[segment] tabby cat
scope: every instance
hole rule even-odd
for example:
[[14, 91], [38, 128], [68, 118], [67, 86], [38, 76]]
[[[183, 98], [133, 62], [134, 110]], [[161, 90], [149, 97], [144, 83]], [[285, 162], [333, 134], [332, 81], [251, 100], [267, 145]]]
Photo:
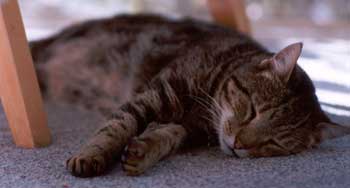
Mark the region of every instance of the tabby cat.
[[296, 63], [302, 51], [302, 43], [291, 44], [277, 53], [271, 53], [251, 38], [228, 28], [198, 21], [188, 20], [171, 20], [155, 15], [122, 15], [111, 18], [90, 21], [70, 27], [47, 39], [30, 43], [31, 49], [40, 85], [45, 97], [53, 100], [72, 104], [100, 112], [108, 118], [101, 129], [73, 156], [67, 160], [66, 167], [74, 176], [87, 177], [101, 175], [120, 158], [124, 170], [129, 175], [139, 175], [159, 161], [182, 148], [199, 146], [210, 143], [219, 144], [223, 152], [239, 157], [264, 157], [288, 155], [299, 153], [319, 144], [323, 140], [349, 134], [349, 128], [332, 123], [320, 108], [312, 82], [306, 74]]

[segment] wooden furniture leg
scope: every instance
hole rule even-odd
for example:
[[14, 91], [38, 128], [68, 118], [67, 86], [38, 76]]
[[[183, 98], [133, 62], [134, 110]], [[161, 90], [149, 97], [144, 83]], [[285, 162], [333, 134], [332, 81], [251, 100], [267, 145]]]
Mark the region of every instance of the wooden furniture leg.
[[245, 9], [245, 1], [243, 0], [207, 0], [208, 4], [210, 10], [212, 15], [217, 22], [221, 24], [235, 29], [244, 33], [249, 34], [251, 33], [251, 29], [248, 17], [247, 17]]
[[0, 83], [1, 99], [14, 140], [16, 145], [27, 148], [46, 146], [50, 144], [51, 140], [43, 105], [35, 72], [25, 33], [23, 24], [20, 13], [17, 0], [1, 1], [0, 18]]

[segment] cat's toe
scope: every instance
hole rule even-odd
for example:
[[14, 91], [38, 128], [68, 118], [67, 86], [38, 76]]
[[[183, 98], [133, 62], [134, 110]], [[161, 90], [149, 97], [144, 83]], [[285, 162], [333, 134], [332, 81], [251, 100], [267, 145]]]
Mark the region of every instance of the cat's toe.
[[146, 154], [148, 149], [147, 144], [143, 141], [136, 138], [135, 138], [131, 140], [131, 142], [126, 147], [121, 159], [123, 171], [124, 170], [128, 176], [136, 176], [141, 174], [146, 170], [147, 166], [147, 161]]
[[105, 171], [106, 167], [105, 161], [104, 161], [103, 157], [95, 156], [91, 157], [87, 157], [81, 156], [76, 156], [72, 157], [66, 161], [66, 167], [69, 172], [73, 175], [77, 177], [91, 177], [100, 175]]

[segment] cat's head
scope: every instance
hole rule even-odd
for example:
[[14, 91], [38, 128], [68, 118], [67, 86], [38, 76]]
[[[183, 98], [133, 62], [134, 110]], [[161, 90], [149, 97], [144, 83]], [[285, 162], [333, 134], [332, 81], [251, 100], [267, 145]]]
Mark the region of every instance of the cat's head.
[[226, 153], [234, 154], [240, 157], [263, 157], [287, 155], [301, 152], [319, 144], [324, 140], [345, 135], [350, 133], [350, 128], [335, 124], [330, 121], [321, 109], [315, 94], [315, 89], [311, 81], [304, 71], [297, 65], [297, 61], [301, 53], [302, 47], [302, 43], [297, 43], [288, 46], [279, 52], [263, 59], [257, 63], [248, 63], [237, 70], [235, 74], [226, 81], [218, 98], [221, 105], [221, 115], [220, 124], [218, 128], [221, 149]]

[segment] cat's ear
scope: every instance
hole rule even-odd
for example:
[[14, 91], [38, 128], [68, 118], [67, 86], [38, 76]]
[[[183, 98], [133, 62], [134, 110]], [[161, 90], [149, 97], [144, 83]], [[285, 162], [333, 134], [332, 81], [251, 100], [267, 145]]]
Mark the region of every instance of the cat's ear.
[[316, 126], [320, 129], [321, 133], [321, 141], [322, 141], [339, 137], [345, 136], [350, 134], [350, 127], [348, 127], [340, 125], [333, 123], [327, 123], [323, 122], [321, 123], [320, 123]]
[[299, 43], [295, 43], [288, 46], [283, 49], [274, 55], [273, 57], [262, 62], [264, 64], [269, 63], [275, 73], [280, 77], [282, 81], [286, 83], [288, 82], [293, 71], [297, 63], [297, 61], [301, 53], [303, 45], [300, 41]]

